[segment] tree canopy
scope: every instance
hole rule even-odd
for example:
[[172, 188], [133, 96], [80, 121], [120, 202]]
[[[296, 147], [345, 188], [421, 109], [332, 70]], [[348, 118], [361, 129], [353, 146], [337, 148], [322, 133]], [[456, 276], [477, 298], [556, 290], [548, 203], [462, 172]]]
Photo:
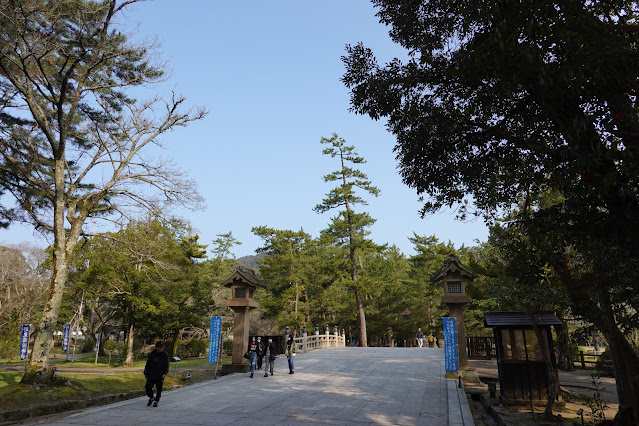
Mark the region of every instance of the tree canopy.
[[[594, 291], [585, 299], [579, 265], [593, 265], [612, 254], [637, 283], [632, 265], [639, 256], [639, 223], [634, 219], [639, 214], [637, 80], [639, 69], [637, 4], [630, 1], [600, 2], [574, 1], [522, 2], [374, 0], [381, 22], [390, 26], [389, 36], [408, 51], [408, 61], [395, 59], [382, 66], [377, 63], [373, 51], [362, 44], [347, 46], [343, 81], [351, 90], [352, 111], [377, 119], [388, 118], [388, 129], [398, 138], [395, 149], [403, 181], [424, 197], [423, 215], [445, 206], [459, 206], [462, 216], [470, 212], [491, 217], [512, 213], [511, 220], [521, 221], [535, 245], [539, 239], [553, 246], [551, 262], [570, 296], [575, 309], [603, 330], [611, 344], [621, 402], [618, 422], [639, 422], [639, 389], [625, 378], [639, 379], [639, 364], [630, 347], [619, 331], [620, 323], [611, 311], [637, 312], [633, 299], [622, 302], [616, 295], [636, 292], [636, 283], [607, 281], [603, 291]], [[552, 202], [538, 202], [542, 196], [552, 194]]]
[[167, 204], [177, 203], [194, 207], [201, 201], [194, 184], [168, 161], [153, 159], [142, 154], [158, 143], [158, 137], [164, 133], [204, 117], [206, 110], [184, 110], [184, 98], [175, 94], [166, 101], [156, 97], [144, 102], [131, 97], [131, 88], [162, 81], [162, 68], [153, 63], [150, 46], [132, 43], [117, 27], [117, 17], [125, 7], [136, 1], [40, 0], [0, 0], [0, 33], [0, 190], [12, 196], [17, 206], [8, 211], [8, 218], [30, 224], [38, 231], [53, 234], [51, 286], [49, 296], [38, 327], [26, 380], [46, 381], [53, 377], [48, 365], [48, 353], [62, 298], [71, 254], [83, 233], [83, 226], [89, 217], [118, 221], [138, 208], [156, 210]]

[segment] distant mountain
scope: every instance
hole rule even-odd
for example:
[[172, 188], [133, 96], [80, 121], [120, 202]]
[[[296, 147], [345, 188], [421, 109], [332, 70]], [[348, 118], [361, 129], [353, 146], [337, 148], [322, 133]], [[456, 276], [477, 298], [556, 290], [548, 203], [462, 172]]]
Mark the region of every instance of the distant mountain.
[[259, 272], [259, 266], [257, 262], [258, 260], [263, 258], [265, 255], [265, 253], [258, 253], [260, 254], [244, 256], [236, 259], [236, 261], [243, 265], [244, 266], [253, 269], [257, 272]]

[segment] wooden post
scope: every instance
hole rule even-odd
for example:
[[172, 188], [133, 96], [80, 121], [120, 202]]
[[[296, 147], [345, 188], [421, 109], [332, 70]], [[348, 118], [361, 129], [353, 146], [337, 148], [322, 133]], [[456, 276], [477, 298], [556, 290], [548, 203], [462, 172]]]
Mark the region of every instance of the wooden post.
[[584, 352], [582, 351], [580, 351], [580, 359], [583, 370], [584, 369], [586, 368], [585, 365], [585, 361]]

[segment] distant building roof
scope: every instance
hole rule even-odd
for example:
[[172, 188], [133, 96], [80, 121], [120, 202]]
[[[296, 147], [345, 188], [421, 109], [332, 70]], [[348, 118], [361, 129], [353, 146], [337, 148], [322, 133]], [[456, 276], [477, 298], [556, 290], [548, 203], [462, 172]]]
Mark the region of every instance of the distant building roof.
[[442, 279], [448, 271], [454, 271], [458, 270], [462, 275], [473, 280], [477, 275], [462, 265], [458, 257], [453, 255], [450, 255], [445, 258], [444, 262], [444, 266], [438, 271], [431, 276], [431, 281], [435, 282]]
[[[507, 326], [522, 327], [532, 327], [533, 323], [531, 317], [528, 313], [519, 311], [500, 311], [496, 312], [484, 312], [484, 327], [503, 327]], [[541, 326], [559, 325], [563, 324], [552, 311], [533, 312], [537, 324]]]
[[242, 281], [255, 287], [260, 287], [267, 288], [266, 284], [258, 279], [254, 270], [243, 266], [237, 266], [229, 276], [220, 283], [220, 284], [224, 286], [229, 287], [236, 281]]

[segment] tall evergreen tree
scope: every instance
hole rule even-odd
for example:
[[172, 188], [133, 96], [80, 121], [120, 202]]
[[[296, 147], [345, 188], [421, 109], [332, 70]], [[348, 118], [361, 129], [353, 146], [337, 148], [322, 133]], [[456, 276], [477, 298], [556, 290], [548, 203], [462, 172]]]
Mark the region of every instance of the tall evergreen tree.
[[308, 302], [308, 289], [312, 272], [312, 260], [309, 253], [313, 243], [311, 236], [303, 231], [278, 230], [262, 226], [251, 229], [253, 233], [264, 240], [264, 246], [256, 251], [267, 255], [259, 261], [261, 278], [270, 285], [267, 290], [273, 297], [264, 306], [270, 314], [278, 317], [278, 326], [283, 327], [288, 326], [297, 331], [301, 330], [302, 326], [309, 323], [310, 317]]
[[[343, 81], [351, 90], [352, 109], [375, 119], [388, 118], [388, 129], [398, 138], [395, 150], [404, 182], [426, 197], [424, 213], [460, 202], [463, 210], [471, 199], [482, 214], [516, 210], [520, 205], [529, 206], [542, 192], [551, 191], [561, 194], [550, 206], [536, 206], [534, 215], [523, 215], [527, 235], [552, 237], [556, 256], [551, 260], [576, 310], [601, 330], [610, 344], [620, 404], [616, 422], [620, 424], [639, 424], [639, 357], [624, 332], [629, 323], [637, 327], [637, 299], [639, 276], [634, 266], [639, 255], [639, 183], [639, 121], [638, 117], [639, 25], [636, 1], [590, 1], [494, 2], [447, 0], [374, 0], [381, 22], [389, 26], [391, 38], [407, 50], [407, 61], [395, 59], [381, 67], [370, 50], [362, 44], [348, 47], [344, 60], [347, 68]], [[570, 251], [578, 253], [579, 261], [575, 263]]]
[[441, 298], [444, 293], [441, 284], [431, 282], [430, 277], [441, 268], [446, 255], [458, 254], [451, 242], [445, 244], [439, 241], [436, 236], [421, 236], [415, 233], [408, 240], [413, 244], [416, 254], [410, 258], [411, 268], [409, 275], [412, 283], [411, 292], [416, 297], [420, 297], [421, 303], [415, 307], [415, 312], [424, 322], [418, 325], [432, 331], [441, 326], [441, 318], [447, 311], [441, 307]]
[[406, 340], [410, 341], [416, 330], [415, 324], [417, 308], [422, 305], [424, 295], [414, 291], [408, 275], [410, 268], [409, 260], [402, 254], [396, 246], [390, 246], [379, 252], [361, 254], [362, 259], [358, 262], [363, 265], [358, 278], [358, 283], [367, 296], [366, 312], [367, 316], [367, 332], [371, 338], [377, 337], [379, 344], [392, 345], [395, 340], [402, 343]]
[[358, 213], [354, 211], [354, 206], [368, 204], [365, 200], [356, 194], [356, 188], [376, 197], [379, 195], [379, 189], [371, 184], [366, 174], [357, 169], [351, 168], [348, 164], [364, 164], [365, 160], [359, 156], [354, 146], [348, 146], [344, 139], [335, 133], [329, 138], [321, 137], [321, 143], [329, 146], [323, 150], [323, 154], [339, 160], [340, 168], [335, 171], [324, 176], [324, 182], [338, 182], [338, 186], [331, 190], [322, 201], [315, 208], [315, 212], [322, 213], [338, 208], [339, 213], [331, 219], [331, 223], [324, 233], [332, 236], [339, 245], [347, 250], [350, 270], [351, 287], [355, 297], [359, 324], [360, 344], [363, 348], [367, 346], [366, 319], [362, 296], [358, 283], [357, 262], [356, 254], [360, 251], [367, 248], [378, 248], [371, 240], [364, 238], [371, 232], [367, 229], [376, 221], [367, 213]]

